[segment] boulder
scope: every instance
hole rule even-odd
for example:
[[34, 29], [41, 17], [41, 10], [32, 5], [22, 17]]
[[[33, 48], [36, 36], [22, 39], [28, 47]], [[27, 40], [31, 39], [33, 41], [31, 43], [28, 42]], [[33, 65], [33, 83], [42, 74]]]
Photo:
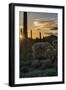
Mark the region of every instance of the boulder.
[[40, 60], [43, 59], [43, 60], [50, 59], [50, 60], [54, 58], [53, 55], [54, 57], [55, 49], [54, 48], [50, 43], [46, 42], [38, 42], [40, 43], [36, 43], [32, 46], [33, 54], [33, 58], [36, 59]]

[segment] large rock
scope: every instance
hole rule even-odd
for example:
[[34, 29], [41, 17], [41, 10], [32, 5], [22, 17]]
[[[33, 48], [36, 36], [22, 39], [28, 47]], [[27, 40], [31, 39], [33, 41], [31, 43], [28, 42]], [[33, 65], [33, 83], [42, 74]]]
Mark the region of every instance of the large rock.
[[50, 43], [46, 42], [38, 42], [40, 43], [36, 43], [32, 46], [33, 54], [33, 58], [36, 59], [40, 59], [38, 60], [44, 59], [44, 60], [48, 59], [52, 60], [54, 58], [55, 50], [54, 48]]

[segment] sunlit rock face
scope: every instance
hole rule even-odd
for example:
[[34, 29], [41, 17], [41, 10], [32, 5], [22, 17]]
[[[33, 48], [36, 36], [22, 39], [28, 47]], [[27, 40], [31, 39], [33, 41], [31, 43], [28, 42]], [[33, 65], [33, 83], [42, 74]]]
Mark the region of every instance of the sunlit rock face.
[[56, 53], [56, 50], [55, 49], [50, 43], [46, 42], [37, 42], [39, 43], [35, 43], [32, 47], [33, 52], [33, 56], [34, 60], [40, 60], [40, 62], [45, 62], [45, 60], [46, 60], [50, 61], [48, 60], [52, 61], [53, 60]]

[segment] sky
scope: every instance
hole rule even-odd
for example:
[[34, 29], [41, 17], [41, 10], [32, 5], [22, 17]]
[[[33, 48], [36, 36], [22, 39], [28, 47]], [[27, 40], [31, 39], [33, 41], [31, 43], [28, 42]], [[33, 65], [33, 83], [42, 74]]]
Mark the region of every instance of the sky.
[[[27, 30], [28, 34], [28, 37], [31, 37], [31, 34], [30, 33], [32, 29], [32, 38], [35, 38], [33, 39], [38, 38], [39, 38], [39, 32], [41, 32], [41, 36], [42, 38], [47, 36], [52, 35], [52, 34], [57, 36], [58, 32], [58, 17], [57, 13], [47, 13], [43, 12], [45, 13], [41, 12], [43, 13], [33, 12], [28, 12], [27, 15], [28, 19], [27, 17], [28, 26], [27, 24], [28, 30], [28, 32]], [[21, 29], [22, 27], [23, 29], [23, 12], [20, 12], [19, 17], [19, 23], [21, 24], [19, 24]]]

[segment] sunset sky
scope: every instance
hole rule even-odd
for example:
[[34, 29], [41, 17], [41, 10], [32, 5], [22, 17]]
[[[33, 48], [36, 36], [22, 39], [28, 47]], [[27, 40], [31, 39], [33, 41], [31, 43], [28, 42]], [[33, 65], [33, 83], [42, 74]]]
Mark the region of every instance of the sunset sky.
[[[28, 23], [28, 26], [27, 24], [28, 28], [28, 37], [31, 37], [30, 32], [32, 29], [32, 38], [35, 38], [33, 39], [38, 38], [39, 38], [39, 32], [41, 32], [41, 36], [42, 38], [47, 36], [52, 35], [52, 34], [57, 36], [58, 32], [58, 15], [55, 13], [44, 13], [32, 12], [28, 12], [27, 15], [28, 19], [27, 17], [28, 21], [27, 19]], [[20, 28], [24, 29], [23, 28], [23, 12], [20, 12], [19, 14], [19, 18]]]

